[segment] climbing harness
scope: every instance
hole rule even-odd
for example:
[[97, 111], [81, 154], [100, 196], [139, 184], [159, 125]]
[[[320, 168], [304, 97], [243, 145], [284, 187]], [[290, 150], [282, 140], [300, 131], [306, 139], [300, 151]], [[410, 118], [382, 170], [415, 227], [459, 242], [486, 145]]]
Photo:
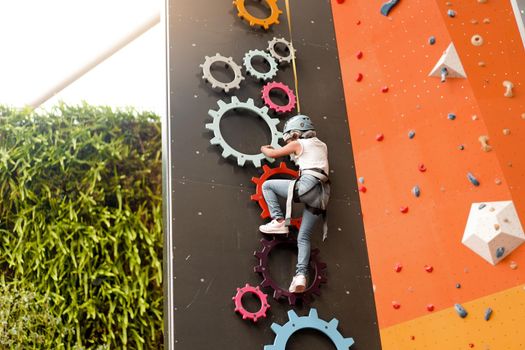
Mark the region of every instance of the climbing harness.
[[[243, 61], [246, 72], [258, 80], [266, 81], [271, 79], [276, 76], [278, 71], [278, 67], [277, 63], [273, 57], [268, 53], [264, 51], [255, 49], [247, 52], [244, 56]], [[256, 57], [261, 57], [269, 64], [270, 68], [268, 72], [260, 72], [253, 67], [252, 60]]]
[[[199, 66], [202, 68], [203, 74], [202, 79], [203, 79], [212, 85], [212, 88], [219, 88], [223, 90], [227, 93], [232, 89], [240, 89], [240, 83], [245, 79], [242, 75], [241, 67], [233, 61], [232, 57], [225, 57], [216, 52], [216, 55], [211, 57], [205, 56], [205, 62]], [[230, 67], [234, 73], [234, 77], [232, 81], [228, 82], [222, 82], [217, 79], [212, 75], [211, 70], [211, 66], [215, 63], [219, 62], [224, 63], [225, 67]]]
[[[268, 47], [267, 49], [271, 56], [275, 59], [280, 63], [289, 63], [294, 59], [296, 50], [294, 48], [291, 42], [290, 42], [283, 38], [279, 38], [275, 37], [272, 40], [268, 41]], [[288, 54], [287, 56], [283, 56], [278, 53], [275, 49], [275, 48], [277, 44], [283, 44], [288, 50]]]
[[270, 15], [266, 18], [261, 19], [254, 16], [248, 12], [245, 6], [245, 0], [234, 0], [232, 4], [236, 6], [238, 13], [238, 17], [242, 18], [248, 22], [250, 26], [258, 25], [262, 27], [267, 31], [271, 25], [280, 23], [278, 19], [282, 11], [278, 7], [277, 0], [264, 0], [264, 1], [271, 11]]
[[220, 146], [223, 150], [222, 157], [227, 158], [231, 156], [237, 159], [238, 166], [244, 166], [247, 161], [252, 163], [256, 167], [261, 167], [261, 161], [264, 159], [272, 163], [275, 159], [267, 157], [262, 153], [251, 155], [245, 154], [234, 149], [229, 145], [223, 137], [220, 128], [221, 119], [230, 111], [236, 109], [243, 109], [251, 111], [263, 119], [266, 123], [270, 130], [271, 138], [271, 146], [276, 149], [281, 147], [279, 144], [279, 139], [282, 138], [282, 133], [278, 131], [276, 127], [279, 123], [278, 119], [271, 118], [268, 114], [268, 107], [260, 107], [255, 106], [253, 99], [249, 98], [246, 102], [241, 102], [236, 96], [232, 96], [230, 103], [226, 103], [220, 99], [217, 103], [220, 109], [216, 110], [209, 110], [208, 115], [213, 118], [213, 122], [205, 125], [206, 129], [213, 131], [214, 136], [210, 141], [211, 144]]
[[[286, 85], [280, 82], [274, 82], [266, 83], [262, 90], [262, 97], [265, 104], [271, 109], [278, 113], [286, 113], [291, 111], [295, 108], [296, 98], [292, 90]], [[288, 102], [286, 105], [278, 105], [272, 101], [269, 95], [272, 90], [279, 90], [283, 92], [287, 96]]]
[[353, 338], [344, 338], [337, 328], [339, 322], [335, 317], [329, 322], [319, 318], [316, 308], [311, 308], [308, 315], [299, 317], [293, 310], [288, 310], [288, 315], [289, 321], [282, 326], [276, 323], [271, 324], [271, 330], [276, 334], [273, 345], [265, 345], [263, 350], [285, 350], [287, 342], [294, 333], [304, 329], [313, 329], [323, 333], [332, 341], [337, 350], [348, 350], [354, 343]]
[[269, 269], [269, 257], [272, 251], [277, 248], [287, 247], [292, 248], [297, 248], [297, 240], [291, 237], [284, 239], [275, 239], [271, 240], [261, 239], [262, 250], [254, 252], [254, 256], [258, 258], [259, 264], [254, 267], [254, 272], [261, 273], [263, 280], [260, 285], [262, 288], [269, 287], [274, 290], [273, 297], [276, 301], [282, 298], [287, 298], [290, 305], [295, 305], [297, 300], [300, 299], [307, 304], [313, 300], [313, 294], [320, 295], [320, 285], [327, 282], [325, 269], [327, 265], [319, 260], [319, 249], [311, 249], [310, 256], [310, 263], [313, 267], [314, 277], [310, 286], [308, 286], [302, 294], [295, 294], [279, 286], [271, 277]]
[[[237, 293], [232, 299], [235, 305], [235, 312], [239, 312], [243, 319], [249, 319], [253, 321], [253, 322], [257, 322], [258, 319], [266, 317], [266, 313], [270, 306], [267, 300], [267, 295], [263, 292], [262, 292], [258, 286], [255, 287], [247, 284], [242, 288], [237, 288]], [[250, 312], [244, 308], [242, 302], [242, 298], [249, 293], [254, 295], [260, 300], [261, 306], [259, 310], [255, 312]]]

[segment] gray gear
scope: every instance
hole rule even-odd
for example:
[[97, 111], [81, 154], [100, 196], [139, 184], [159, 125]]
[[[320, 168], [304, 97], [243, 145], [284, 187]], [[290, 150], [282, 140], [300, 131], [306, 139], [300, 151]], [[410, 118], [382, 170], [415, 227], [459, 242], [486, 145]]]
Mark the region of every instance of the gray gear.
[[[205, 56], [205, 62], [199, 66], [202, 68], [203, 74], [202, 78], [211, 84], [213, 88], [219, 88], [223, 90], [227, 93], [232, 89], [240, 89], [240, 85], [241, 81], [245, 79], [242, 75], [241, 67], [233, 61], [232, 57], [225, 57], [216, 52], [216, 55], [211, 57]], [[228, 66], [233, 70], [234, 74], [234, 78], [232, 81], [224, 83], [216, 79], [211, 73], [211, 65], [217, 62], [221, 62]]]
[[246, 102], [241, 102], [236, 96], [232, 96], [231, 103], [225, 103], [222, 99], [217, 102], [219, 109], [217, 110], [209, 110], [208, 115], [213, 118], [213, 122], [206, 124], [205, 128], [214, 132], [214, 136], [210, 141], [211, 144], [220, 146], [223, 150], [222, 157], [227, 158], [230, 156], [237, 158], [237, 164], [240, 166], [244, 166], [245, 162], [248, 161], [252, 162], [255, 167], [261, 167], [261, 162], [264, 158], [271, 163], [275, 159], [267, 157], [262, 153], [251, 155], [242, 153], [232, 148], [224, 139], [220, 130], [220, 125], [221, 119], [228, 111], [236, 109], [246, 109], [255, 113], [263, 119], [270, 129], [271, 135], [271, 146], [277, 149], [281, 147], [278, 142], [283, 135], [276, 127], [280, 121], [277, 119], [271, 118], [268, 114], [268, 107], [260, 107], [255, 106], [253, 99], [249, 98]]
[[[267, 81], [271, 79], [277, 75], [278, 67], [277, 63], [273, 57], [265, 51], [259, 50], [249, 50], [245, 55], [243, 60], [246, 71], [248, 73], [259, 80]], [[260, 72], [255, 69], [252, 64], [252, 59], [255, 57], [261, 57], [269, 63], [270, 67], [269, 71], [265, 73]]]
[[[280, 63], [290, 63], [294, 57], [296, 51], [293, 47], [292, 43], [284, 39], [285, 38], [280, 38], [274, 37], [272, 40], [268, 41], [268, 47], [267, 49], [273, 58], [277, 60]], [[279, 43], [283, 44], [288, 48], [289, 52], [288, 56], [282, 56], [277, 53], [275, 49], [275, 45]]]

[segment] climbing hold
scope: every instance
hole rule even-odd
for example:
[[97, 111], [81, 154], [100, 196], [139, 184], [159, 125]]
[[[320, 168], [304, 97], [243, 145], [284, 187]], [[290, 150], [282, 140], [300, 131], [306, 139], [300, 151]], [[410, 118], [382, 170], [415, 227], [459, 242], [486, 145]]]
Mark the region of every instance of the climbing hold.
[[489, 141], [489, 137], [485, 135], [480, 135], [482, 136], [479, 136], [478, 140], [481, 144], [481, 149], [485, 152], [489, 152], [493, 149], [492, 148], [488, 143]]
[[414, 130], [410, 130], [408, 133], [408, 135], [409, 139], [413, 139], [415, 136], [415, 132]]
[[496, 250], [496, 256], [498, 259], [502, 257], [503, 256], [505, 252], [505, 248], [503, 247], [498, 247]]
[[[273, 81], [265, 85], [262, 90], [262, 97], [265, 104], [271, 109], [278, 113], [286, 113], [291, 111], [294, 109], [296, 102], [296, 98], [292, 90], [286, 85], [280, 82]], [[285, 94], [287, 98], [288, 102], [286, 105], [279, 105], [273, 102], [270, 96], [270, 92], [274, 90], [279, 90]]]
[[488, 18], [484, 18], [483, 21], [484, 24], [490, 24], [490, 19]]
[[487, 204], [483, 203], [479, 205], [478, 209], [480, 210], [486, 207], [486, 205]]
[[398, 309], [399, 309], [401, 305], [396, 301], [392, 301], [392, 307], [397, 310]]
[[362, 184], [364, 184], [365, 180], [364, 177], [359, 177], [358, 181]]
[[498, 178], [495, 179], [495, 184], [497, 185], [501, 185], [502, 184], [502, 180]]
[[425, 172], [427, 169], [425, 165], [424, 164], [420, 164], [418, 167], [419, 171], [421, 172]]
[[428, 41], [430, 45], [434, 45], [436, 42], [436, 38], [434, 36], [430, 36], [428, 40]]
[[510, 135], [510, 129], [506, 128], [502, 130], [503, 134], [504, 135], [506, 136]]
[[458, 304], [455, 304], [454, 306], [455, 310], [457, 313], [461, 318], [465, 318], [468, 314], [468, 312], [464, 309], [462, 305]]
[[429, 76], [436, 77], [440, 77], [442, 82], [449, 78], [466, 78], [466, 74], [458, 54], [455, 48], [453, 43], [451, 42], [436, 64], [429, 74]]
[[340, 4], [344, 3], [346, 1], [344, 0], [337, 0], [337, 3]]
[[309, 315], [300, 317], [292, 310], [288, 310], [288, 315], [289, 321], [282, 326], [274, 322], [271, 326], [272, 331], [276, 334], [273, 345], [265, 345], [263, 350], [285, 350], [290, 338], [297, 332], [306, 329], [313, 329], [326, 335], [331, 341], [335, 347], [336, 350], [348, 350], [354, 343], [353, 338], [344, 338], [337, 329], [339, 321], [334, 318], [328, 322], [318, 317], [317, 309], [313, 308], [309, 310]]
[[389, 90], [388, 86], [384, 86], [381, 88], [381, 92], [385, 93], [389, 91]]
[[[262, 292], [258, 286], [256, 287], [247, 284], [242, 288], [237, 288], [237, 293], [232, 299], [235, 305], [235, 312], [239, 312], [243, 319], [249, 319], [256, 323], [259, 318], [266, 318], [266, 313], [270, 306], [267, 300], [267, 295], [263, 292]], [[259, 300], [261, 304], [260, 309], [255, 312], [250, 312], [244, 308], [242, 302], [242, 298], [247, 294], [252, 294], [256, 296]]]
[[363, 74], [359, 73], [358, 73], [356, 77], [356, 81], [359, 82], [363, 79]]
[[522, 113], [521, 116], [522, 119], [525, 120], [525, 113]]
[[399, 3], [399, 0], [390, 0], [382, 5], [380, 11], [384, 16], [388, 16], [388, 15], [393, 8]]
[[[212, 88], [219, 88], [228, 93], [232, 89], [240, 89], [240, 83], [245, 79], [242, 75], [241, 67], [233, 61], [232, 57], [226, 57], [216, 52], [216, 55], [211, 57], [205, 56], [205, 62], [199, 65], [201, 66], [203, 72], [202, 79], [206, 81], [212, 85]], [[234, 77], [232, 81], [225, 83], [220, 81], [214, 77], [211, 72], [211, 66], [216, 63], [223, 63], [226, 67], [230, 67], [233, 71]]]
[[403, 213], [407, 213], [409, 209], [408, 206], [403, 206], [401, 207], [400, 208], [400, 212]]
[[379, 142], [383, 141], [384, 137], [385, 136], [381, 133], [380, 133], [376, 135], [376, 141], [380, 141]]
[[358, 51], [356, 55], [357, 59], [361, 59], [363, 56], [363, 52], [362, 51]]
[[485, 321], [489, 321], [489, 319], [490, 319], [493, 312], [493, 311], [490, 307], [486, 309], [484, 317]]
[[515, 261], [511, 261], [509, 264], [509, 266], [512, 270], [516, 270], [518, 266], [518, 265]]
[[474, 348], [475, 344], [474, 346], [474, 343], [470, 343], [468, 344], [470, 348]]
[[458, 289], [462, 288], [461, 287], [461, 284], [460, 283], [456, 283], [456, 286], [454, 286]]
[[417, 185], [412, 188], [412, 193], [415, 197], [419, 197], [421, 192], [419, 186], [418, 187]]
[[478, 24], [478, 21], [476, 19], [471, 19], [470, 23], [471, 21], [471, 24], [475, 24], [473, 25]]
[[503, 80], [503, 85], [505, 88], [506, 89], [504, 95], [505, 97], [509, 97], [509, 98], [513, 97], [513, 90], [512, 90], [514, 86], [513, 83], [507, 80], [505, 80], [504, 82]]
[[401, 271], [403, 267], [401, 263], [396, 263], [394, 266], [394, 271], [398, 273], [401, 272]]
[[415, 340], [415, 336], [412, 335], [410, 338], [411, 340]]
[[359, 19], [356, 23], [356, 25], [360, 25], [361, 23], [361, 22]]
[[494, 228], [495, 230], [499, 230], [500, 229], [500, 225], [498, 224], [494, 224]]
[[264, 0], [267, 6], [270, 10], [270, 15], [266, 18], [262, 19], [254, 16], [248, 12], [245, 6], [245, 0], [233, 0], [233, 5], [236, 6], [238, 13], [238, 17], [247, 21], [250, 26], [258, 25], [262, 27], [267, 31], [271, 25], [280, 23], [278, 19], [282, 11], [278, 7], [277, 0]]
[[477, 0], [478, 3], [487, 3], [487, 0]]
[[459, 145], [458, 148], [460, 150], [464, 150], [465, 146], [464, 148], [464, 145]]
[[[268, 45], [267, 50], [275, 60], [279, 63], [290, 63], [295, 56], [296, 51], [293, 46], [292, 43], [283, 38], [274, 37], [272, 40], [268, 41]], [[281, 44], [286, 47], [288, 54], [286, 57], [277, 52], [275, 48], [277, 44]]]
[[475, 46], [481, 46], [484, 42], [483, 38], [478, 34], [471, 36], [471, 44]]
[[447, 118], [450, 120], [454, 120], [456, 119], [456, 115], [452, 113], [448, 113]]
[[273, 163], [274, 158], [269, 158], [261, 153], [253, 155], [244, 154], [232, 148], [223, 138], [220, 128], [221, 119], [230, 111], [237, 109], [241, 109], [248, 110], [256, 114], [265, 121], [270, 130], [271, 140], [270, 145], [275, 148], [280, 148], [279, 139], [282, 138], [282, 133], [278, 131], [276, 127], [279, 123], [278, 119], [270, 118], [268, 114], [268, 107], [260, 107], [255, 106], [253, 99], [249, 98], [246, 102], [242, 102], [235, 96], [233, 96], [230, 103], [226, 103], [220, 99], [217, 103], [220, 109], [216, 110], [209, 110], [208, 115], [213, 118], [213, 122], [205, 125], [206, 129], [213, 131], [214, 137], [209, 141], [213, 145], [219, 145], [223, 150], [222, 157], [227, 158], [231, 156], [237, 159], [238, 166], [243, 166], [247, 161], [252, 162], [255, 167], [260, 167], [263, 159]]
[[472, 115], [472, 120], [475, 121], [479, 119], [477, 115]]
[[435, 308], [433, 304], [428, 304], [426, 307], [429, 312], [435, 311], [434, 310]]
[[367, 189], [365, 186], [361, 185], [358, 187], [359, 192], [366, 193]]
[[433, 267], [430, 265], [425, 265], [424, 267], [425, 271], [429, 273], [433, 272]]
[[485, 65], [487, 64], [483, 61], [479, 61], [478, 64], [478, 66], [483, 67], [487, 66]]
[[448, 77], [448, 69], [446, 67], [442, 67], [440, 70], [441, 82], [445, 82], [446, 80], [447, 75]]
[[452, 18], [454, 18], [456, 16], [456, 12], [454, 10], [450, 9], [447, 11], [447, 15]]
[[[278, 71], [278, 67], [277, 63], [273, 57], [268, 53], [264, 51], [255, 49], [257, 50], [249, 50], [244, 56], [243, 61], [246, 72], [255, 78], [259, 80], [267, 81], [271, 79], [276, 76]], [[266, 61], [269, 64], [270, 68], [268, 72], [263, 73], [254, 68], [252, 64], [252, 60], [256, 57], [260, 57]]]
[[472, 173], [468, 172], [467, 175], [468, 180], [475, 186], [479, 186], [480, 184], [478, 180], [476, 178]]

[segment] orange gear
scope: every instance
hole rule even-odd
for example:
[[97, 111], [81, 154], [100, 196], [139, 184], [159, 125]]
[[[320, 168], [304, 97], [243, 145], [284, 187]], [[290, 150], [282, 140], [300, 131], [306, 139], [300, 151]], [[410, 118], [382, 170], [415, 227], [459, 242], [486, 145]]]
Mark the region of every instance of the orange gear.
[[278, 7], [277, 0], [264, 0], [267, 5], [271, 11], [271, 13], [269, 17], [263, 19], [255, 17], [249, 13], [246, 9], [245, 4], [245, 0], [234, 0], [233, 3], [236, 7], [238, 11], [238, 17], [242, 18], [249, 22], [250, 26], [258, 25], [263, 27], [267, 31], [271, 25], [280, 23], [278, 19], [282, 11]]

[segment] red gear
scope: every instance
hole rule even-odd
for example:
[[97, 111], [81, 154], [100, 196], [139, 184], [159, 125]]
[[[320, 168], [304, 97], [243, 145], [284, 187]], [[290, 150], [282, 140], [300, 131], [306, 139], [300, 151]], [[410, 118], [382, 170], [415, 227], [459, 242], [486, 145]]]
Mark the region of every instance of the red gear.
[[[266, 318], [266, 312], [270, 307], [267, 300], [267, 295], [261, 291], [259, 287], [254, 287], [248, 284], [247, 284], [242, 288], [237, 288], [237, 293], [232, 299], [235, 305], [235, 312], [239, 312], [242, 316], [243, 319], [251, 319], [254, 323], [260, 318]], [[257, 296], [261, 303], [260, 309], [256, 312], [250, 312], [246, 310], [242, 304], [242, 297], [247, 293], [251, 293]]]

